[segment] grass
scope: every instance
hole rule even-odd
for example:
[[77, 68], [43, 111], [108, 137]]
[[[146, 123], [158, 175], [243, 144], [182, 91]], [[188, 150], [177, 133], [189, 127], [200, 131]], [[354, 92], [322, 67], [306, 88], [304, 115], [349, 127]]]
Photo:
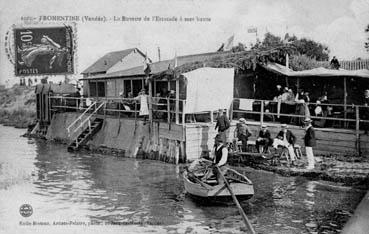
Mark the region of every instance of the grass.
[[26, 128], [35, 121], [36, 117], [35, 96], [34, 91], [34, 87], [27, 87], [16, 85], [11, 88], [0, 91], [0, 124], [17, 127], [18, 128]]

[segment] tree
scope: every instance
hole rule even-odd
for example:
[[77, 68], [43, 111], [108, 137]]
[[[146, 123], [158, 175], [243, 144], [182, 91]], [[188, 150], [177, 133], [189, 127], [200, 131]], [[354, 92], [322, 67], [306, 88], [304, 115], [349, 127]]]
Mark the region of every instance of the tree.
[[261, 43], [254, 46], [254, 48], [274, 48], [288, 45], [295, 48], [295, 53], [301, 55], [305, 55], [309, 57], [318, 61], [327, 61], [329, 58], [329, 51], [328, 47], [322, 44], [306, 38], [298, 39], [295, 35], [291, 36], [288, 34], [285, 35], [284, 40], [281, 39], [281, 37], [276, 36], [268, 32], [265, 35], [264, 39]]

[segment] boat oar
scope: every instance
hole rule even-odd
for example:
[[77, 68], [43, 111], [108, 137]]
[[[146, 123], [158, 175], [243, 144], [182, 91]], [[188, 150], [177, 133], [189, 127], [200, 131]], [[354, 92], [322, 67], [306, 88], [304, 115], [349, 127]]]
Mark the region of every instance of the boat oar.
[[235, 195], [231, 188], [230, 184], [229, 183], [225, 177], [222, 173], [220, 169], [216, 164], [215, 166], [222, 178], [225, 183], [227, 188], [231, 195], [233, 200], [237, 207], [242, 218], [243, 218], [244, 222], [249, 230], [250, 230], [252, 234], [254, 234], [256, 233], [253, 228], [245, 213], [242, 208]]

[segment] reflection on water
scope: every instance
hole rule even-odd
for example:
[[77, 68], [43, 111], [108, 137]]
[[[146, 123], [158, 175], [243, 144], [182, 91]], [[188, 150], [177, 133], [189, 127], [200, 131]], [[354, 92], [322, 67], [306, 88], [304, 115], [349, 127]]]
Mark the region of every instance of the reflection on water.
[[[244, 225], [234, 205], [223, 206], [198, 204], [184, 194], [180, 173], [181, 167], [154, 161], [146, 161], [87, 153], [68, 153], [65, 146], [20, 137], [22, 130], [0, 126], [0, 218], [0, 233], [32, 233], [36, 231], [46, 233], [64, 233], [71, 230], [88, 233], [115, 233], [123, 231], [129, 233], [242, 233]], [[288, 178], [269, 173], [239, 167], [254, 182], [255, 196], [250, 200], [241, 203], [258, 233], [306, 233], [319, 231], [338, 232], [364, 194], [364, 191], [332, 185], [325, 182], [308, 181], [303, 178]], [[95, 226], [52, 226], [53, 221], [94, 222]], [[25, 219], [19, 215], [18, 208], [25, 203], [31, 204], [35, 213], [30, 217]], [[38, 221], [49, 222], [51, 226], [19, 226], [20, 221]], [[111, 223], [124, 225], [99, 225], [97, 224]]]

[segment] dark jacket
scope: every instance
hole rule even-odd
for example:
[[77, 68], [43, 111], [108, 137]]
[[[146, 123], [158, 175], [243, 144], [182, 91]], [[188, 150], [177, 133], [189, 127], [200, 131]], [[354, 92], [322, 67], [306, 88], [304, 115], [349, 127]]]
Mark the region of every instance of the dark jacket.
[[222, 115], [217, 118], [217, 122], [215, 128], [216, 130], [218, 127], [218, 131], [222, 132], [226, 130], [230, 127], [230, 122], [227, 116], [226, 115]]
[[[294, 145], [296, 142], [296, 138], [294, 134], [289, 130], [287, 130], [286, 133], [286, 138], [289, 144], [290, 144]], [[284, 132], [282, 131], [280, 131], [277, 136], [277, 138], [281, 139], [282, 141], [284, 137]]]
[[248, 138], [249, 137], [253, 134], [250, 133], [250, 131], [247, 125], [243, 123], [237, 123], [236, 128], [236, 137], [240, 138], [242, 135]]
[[264, 138], [271, 139], [271, 135], [269, 131], [270, 130], [266, 130], [264, 133], [261, 129], [259, 132], [259, 136], [260, 138]]
[[304, 142], [306, 147], [312, 147], [316, 146], [316, 143], [315, 132], [312, 126], [310, 126], [306, 131], [304, 138]]

